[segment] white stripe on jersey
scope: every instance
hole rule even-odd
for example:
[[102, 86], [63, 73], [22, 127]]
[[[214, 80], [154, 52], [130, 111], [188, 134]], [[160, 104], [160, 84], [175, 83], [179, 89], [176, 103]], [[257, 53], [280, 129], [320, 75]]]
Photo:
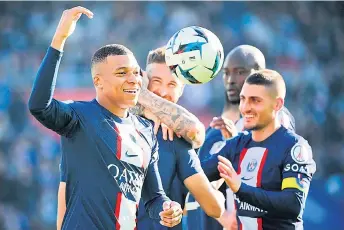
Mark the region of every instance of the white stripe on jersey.
[[241, 226], [240, 230], [255, 230], [259, 229], [259, 227], [257, 219], [258, 218], [244, 217], [240, 216], [239, 218], [241, 223], [240, 227]]
[[266, 148], [258, 147], [254, 147], [247, 149], [247, 151], [239, 167], [240, 167], [241, 171], [239, 176], [240, 176], [245, 184], [249, 185], [253, 187], [257, 187], [258, 177], [258, 173]]
[[[139, 122], [135, 122], [136, 118], [133, 118], [134, 125], [125, 123], [115, 123], [119, 131], [120, 137], [122, 138], [121, 145], [121, 149], [120, 160], [134, 165], [138, 167], [142, 167], [147, 168], [150, 161], [152, 148], [140, 134], [140, 131], [144, 135], [147, 130], [150, 131], [144, 125]], [[145, 136], [149, 136], [148, 137], [152, 134]]]
[[117, 220], [120, 225], [120, 230], [131, 230], [135, 229], [136, 225], [136, 223], [135, 218], [136, 220], [137, 205], [135, 202], [130, 200], [126, 198], [124, 194], [121, 194], [121, 198], [120, 207]]
[[[118, 143], [120, 146], [120, 155], [118, 152], [117, 157], [120, 157], [120, 160], [139, 167], [146, 169], [150, 162], [152, 152], [152, 148], [146, 140], [140, 135], [143, 135], [148, 138], [150, 138], [152, 134], [150, 129], [146, 127], [138, 121], [136, 117], [132, 116], [133, 123], [115, 123], [121, 139]], [[136, 225], [136, 215], [137, 211], [138, 203], [128, 199], [123, 193], [119, 193], [119, 196], [117, 200], [117, 205], [120, 207], [116, 207], [115, 214], [118, 222], [120, 226], [120, 230], [131, 230], [135, 229]], [[130, 175], [122, 173], [122, 177], [131, 177]], [[125, 187], [123, 188], [119, 185], [122, 191], [126, 189]], [[141, 190], [137, 192], [141, 194]]]

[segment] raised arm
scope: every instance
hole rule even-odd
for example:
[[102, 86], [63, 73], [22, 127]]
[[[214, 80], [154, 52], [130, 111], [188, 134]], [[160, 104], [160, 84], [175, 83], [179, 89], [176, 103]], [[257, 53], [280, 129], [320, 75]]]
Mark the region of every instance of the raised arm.
[[173, 130], [174, 132], [182, 137], [187, 141], [192, 144], [193, 148], [199, 148], [203, 144], [205, 137], [205, 129], [204, 125], [200, 122], [198, 118], [183, 107], [158, 96], [146, 89], [142, 89], [139, 99], [139, 103], [146, 109], [147, 109], [160, 119], [162, 123], [163, 123]]
[[76, 23], [82, 13], [86, 14], [91, 18], [92, 13], [86, 9], [81, 7], [77, 7], [64, 11], [59, 24], [57, 28], [51, 44], [41, 64], [35, 80], [28, 104], [29, 109], [32, 115], [46, 127], [53, 130], [61, 135], [69, 136], [77, 124], [77, 120], [76, 115], [68, 103], [64, 103], [53, 99], [54, 90], [55, 88], [58, 70], [61, 60], [63, 47], [68, 36], [73, 32]]

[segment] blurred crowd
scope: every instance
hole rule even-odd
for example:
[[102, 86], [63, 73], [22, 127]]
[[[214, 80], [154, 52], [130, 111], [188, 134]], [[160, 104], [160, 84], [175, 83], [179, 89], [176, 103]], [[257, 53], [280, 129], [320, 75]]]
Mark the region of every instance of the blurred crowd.
[[[344, 169], [344, 81], [342, 68], [344, 64], [344, 4], [332, 2], [194, 2], [84, 2], [81, 4], [94, 12], [94, 17], [91, 21], [85, 17], [81, 18], [74, 33], [68, 40], [59, 73], [57, 88], [72, 91], [77, 88], [92, 88], [89, 65], [92, 54], [98, 48], [105, 44], [116, 43], [124, 44], [134, 52], [140, 64], [144, 66], [146, 56], [149, 50], [165, 44], [172, 35], [181, 28], [191, 25], [199, 25], [212, 31], [221, 39], [226, 54], [237, 45], [248, 44], [258, 47], [266, 56], [268, 68], [278, 70], [284, 77], [287, 84], [287, 96], [286, 105], [295, 117], [297, 132], [309, 141], [318, 167], [315, 180], [322, 180], [328, 194], [336, 194], [343, 190], [342, 176]], [[26, 102], [36, 73], [49, 45], [63, 10], [76, 5], [73, 3], [55, 2], [0, 2], [0, 9], [0, 229], [14, 230], [19, 229], [54, 229], [56, 216], [56, 200], [59, 177], [58, 167], [60, 159], [59, 139], [44, 130], [29, 117]], [[206, 126], [212, 117], [220, 114], [224, 103], [224, 91], [221, 73], [217, 78], [207, 84], [187, 87], [181, 101], [183, 105], [202, 119]], [[343, 196], [337, 198], [344, 200]]]

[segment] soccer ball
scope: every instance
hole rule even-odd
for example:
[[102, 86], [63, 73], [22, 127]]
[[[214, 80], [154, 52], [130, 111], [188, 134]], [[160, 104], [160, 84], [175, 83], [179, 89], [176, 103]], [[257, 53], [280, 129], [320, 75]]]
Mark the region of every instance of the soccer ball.
[[165, 60], [173, 74], [187, 84], [200, 84], [208, 82], [214, 78], [221, 69], [224, 59], [224, 54], [223, 47], [217, 36], [210, 31], [204, 28], [196, 26], [191, 26], [182, 29], [173, 35], [167, 44], [165, 54]]

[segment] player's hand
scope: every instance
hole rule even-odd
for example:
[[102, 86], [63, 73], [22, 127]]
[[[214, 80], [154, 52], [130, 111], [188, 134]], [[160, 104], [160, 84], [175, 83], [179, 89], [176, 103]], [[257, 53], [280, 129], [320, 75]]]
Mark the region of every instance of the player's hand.
[[[58, 25], [53, 39], [52, 46], [55, 48], [59, 49], [63, 48], [64, 41], [74, 32], [76, 25], [77, 22], [81, 16], [83, 14], [87, 15], [89, 18], [93, 18], [93, 13], [89, 10], [83, 7], [79, 6], [70, 9], [64, 10]], [[58, 47], [54, 47], [54, 43], [57, 43], [58, 40], [60, 43], [55, 45]], [[60, 47], [61, 45], [62, 43], [62, 47]]]
[[226, 230], [237, 230], [238, 228], [238, 226], [236, 216], [236, 212], [235, 210], [231, 212], [230, 212], [226, 210], [221, 217], [217, 219], [224, 228]]
[[183, 211], [179, 203], [172, 201], [165, 201], [163, 205], [163, 211], [159, 213], [161, 219], [160, 224], [167, 227], [173, 227], [177, 225], [181, 222], [182, 218]]
[[210, 127], [221, 130], [222, 136], [227, 139], [232, 138], [230, 137], [236, 136], [238, 132], [233, 121], [230, 120], [222, 117], [214, 117], [211, 123], [210, 122]]
[[227, 159], [221, 156], [218, 156], [219, 161], [218, 165], [218, 169], [220, 173], [220, 175], [225, 181], [229, 188], [235, 193], [238, 191], [241, 185], [241, 180], [239, 176], [234, 169], [230, 161]]
[[144, 113], [143, 116], [148, 119], [153, 121], [154, 123], [154, 134], [156, 135], [158, 132], [160, 126], [161, 126], [164, 140], [168, 140], [173, 141], [173, 138], [174, 134], [173, 130], [166, 125], [162, 123], [161, 122], [159, 118], [148, 109], [146, 107], [143, 112]]

